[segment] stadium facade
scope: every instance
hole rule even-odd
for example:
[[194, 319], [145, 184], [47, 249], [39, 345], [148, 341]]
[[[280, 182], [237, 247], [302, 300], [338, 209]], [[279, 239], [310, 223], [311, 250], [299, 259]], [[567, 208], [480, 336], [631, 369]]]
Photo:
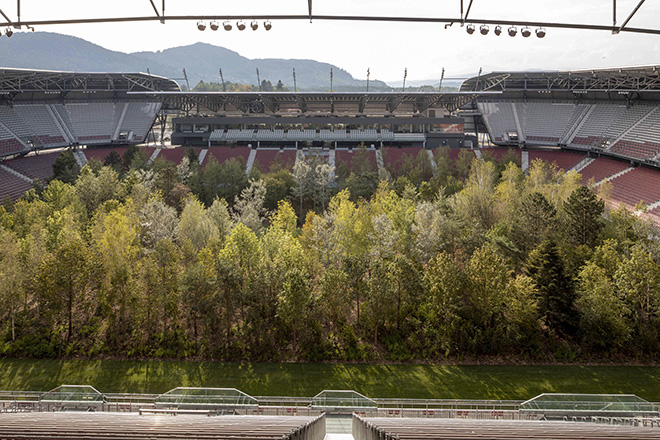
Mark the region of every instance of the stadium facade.
[[171, 79], [144, 73], [87, 73], [0, 69], [0, 179], [22, 179], [8, 195], [15, 199], [33, 178], [47, 179], [47, 173], [36, 172], [23, 160], [53, 149], [71, 148], [80, 154], [81, 165], [90, 157], [104, 158], [97, 150], [153, 142], [148, 157], [179, 157], [161, 142], [171, 136], [172, 146], [196, 147], [203, 159], [207, 152], [221, 161], [232, 155], [225, 146], [243, 156], [249, 168], [255, 159], [267, 162], [268, 150], [286, 152], [294, 161], [303, 156], [291, 152], [314, 150], [333, 158], [362, 144], [375, 155], [373, 162], [383, 165], [382, 151], [413, 152], [441, 147], [470, 149], [478, 157], [482, 148], [494, 145], [515, 148], [524, 168], [536, 157], [554, 160], [565, 169], [574, 169], [599, 183], [625, 177], [624, 181], [643, 179], [646, 192], [618, 196], [615, 184], [615, 198], [633, 206], [640, 200], [652, 208], [660, 207], [660, 192], [654, 190], [656, 169], [660, 163], [660, 66], [574, 71], [495, 72], [467, 79], [458, 92], [185, 92]]

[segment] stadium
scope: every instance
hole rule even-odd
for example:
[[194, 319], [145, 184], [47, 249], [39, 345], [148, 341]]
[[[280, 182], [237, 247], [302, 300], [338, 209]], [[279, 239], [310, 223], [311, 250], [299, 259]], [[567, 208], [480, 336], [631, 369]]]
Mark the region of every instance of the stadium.
[[[0, 358], [10, 390], [0, 390], [0, 439], [430, 440], [435, 439], [660, 439], [660, 407], [655, 374], [632, 369], [631, 364], [657, 365], [660, 346], [660, 64], [629, 67], [556, 70], [499, 69], [462, 78], [457, 88], [436, 86], [406, 89], [407, 67], [401, 88], [369, 91], [369, 68], [366, 84], [334, 91], [331, 67], [329, 91], [298, 90], [293, 68], [293, 87], [262, 90], [258, 67], [253, 91], [226, 91], [221, 68], [222, 91], [197, 91], [171, 74], [0, 67]], [[518, 38], [539, 42], [550, 29], [660, 36], [660, 30], [627, 26], [644, 0], [619, 24], [614, 0], [612, 26], [544, 21], [469, 18], [473, 2], [460, 2], [460, 17], [313, 14], [312, 0], [307, 0], [308, 14], [165, 15], [165, 3], [150, 1], [155, 16], [22, 19], [19, 0], [15, 22], [0, 9], [7, 41], [16, 31], [56, 25], [197, 22], [196, 30], [226, 31], [265, 30], [290, 21], [443, 25], [477, 37]], [[587, 366], [579, 378], [553, 382], [553, 368]], [[512, 367], [499, 375], [460, 377], [479, 367]], [[515, 367], [537, 366], [534, 380], [516, 383]], [[300, 364], [299, 370], [278, 369], [276, 362]], [[600, 375], [601, 362], [622, 370]], [[453, 383], [471, 398], [455, 398]], [[338, 367], [313, 371], [312, 363]], [[442, 368], [455, 363], [467, 369]]]
[[567, 171], [574, 170], [582, 174], [582, 183], [596, 187], [606, 182], [612, 183], [612, 202], [634, 209], [641, 201], [652, 215], [660, 205], [660, 176], [658, 172], [660, 148], [659, 66], [629, 68], [558, 72], [495, 72], [466, 80], [457, 92], [182, 92], [175, 81], [147, 74], [51, 72], [10, 69], [0, 69], [0, 152], [2, 156], [0, 198], [16, 199], [31, 187], [35, 178], [45, 183], [52, 175], [52, 165], [61, 149], [72, 149], [81, 167], [95, 157], [103, 162], [111, 150], [123, 154], [129, 145], [139, 145], [151, 162], [159, 157], [178, 163], [189, 147], [194, 148], [203, 167], [210, 156], [221, 162], [233, 157], [242, 157], [248, 174], [256, 161], [265, 171], [276, 158], [291, 165], [312, 152], [334, 167], [337, 161], [350, 162], [355, 148], [366, 146], [371, 162], [380, 168], [427, 150], [433, 166], [433, 150], [447, 147], [454, 160], [462, 149], [480, 158], [485, 151], [500, 156], [513, 148], [524, 170], [536, 159], [548, 161]]

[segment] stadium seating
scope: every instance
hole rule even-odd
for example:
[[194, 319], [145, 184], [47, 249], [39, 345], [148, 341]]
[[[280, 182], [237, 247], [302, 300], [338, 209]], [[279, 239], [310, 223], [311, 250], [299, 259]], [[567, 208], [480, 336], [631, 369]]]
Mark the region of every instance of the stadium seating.
[[383, 148], [382, 150], [384, 162], [385, 166], [396, 174], [400, 169], [405, 160], [409, 158], [415, 159], [419, 153], [426, 151], [422, 148]]
[[[358, 150], [353, 150], [337, 149], [335, 153], [336, 156], [335, 163], [338, 164], [341, 162], [345, 163], [350, 169], [352, 166], [353, 160]], [[366, 150], [369, 161], [372, 165], [374, 171], [378, 170], [377, 169], [377, 164], [375, 150], [371, 149]]]
[[117, 152], [122, 159], [124, 154], [128, 149], [128, 147], [116, 147], [108, 148], [98, 147], [96, 148], [88, 148], [82, 151], [86, 157], [88, 161], [95, 159], [104, 162], [107, 156], [113, 151]]
[[[157, 103], [132, 102], [125, 104], [127, 107], [123, 117], [120, 116], [121, 125], [118, 121], [114, 127], [119, 127], [117, 131], [130, 133], [130, 141], [135, 142], [143, 142], [152, 126], [157, 114], [160, 110], [161, 104]], [[120, 112], [116, 111], [115, 117]], [[113, 135], [113, 139], [116, 140], [116, 136]], [[118, 106], [117, 110], [122, 107]]]
[[615, 104], [594, 104], [583, 120], [573, 139], [568, 142], [571, 145], [578, 147], [601, 147], [603, 143], [607, 140], [607, 132], [614, 122], [621, 118], [625, 111], [625, 105]]
[[[176, 148], [167, 148], [161, 149], [160, 154], [159, 152], [158, 158], [163, 158], [167, 160], [176, 164], [179, 164], [187, 153], [189, 147], [180, 147]], [[198, 157], [202, 149], [200, 148], [193, 148]]]
[[43, 413], [13, 413], [3, 414], [0, 423], [0, 438], [7, 439], [29, 438], [35, 440], [58, 438], [73, 440], [106, 439], [129, 439], [134, 440], [164, 438], [175, 440], [182, 440], [192, 438], [238, 440], [323, 440], [325, 433], [325, 416], [316, 417], [300, 416], [226, 416], [207, 417], [202, 415], [186, 415], [178, 416], [151, 414], [147, 415], [129, 414], [70, 412]]
[[584, 110], [585, 105], [576, 105], [572, 103], [562, 102], [529, 102], [527, 103], [515, 103], [517, 112], [527, 144], [534, 145], [545, 145], [558, 143], [574, 121]]
[[518, 133], [518, 129], [515, 120], [513, 106], [511, 102], [479, 102], [478, 105], [489, 128], [492, 140], [495, 142], [504, 142], [505, 140], [506, 133], [513, 132]]
[[394, 133], [390, 130], [386, 129], [382, 129], [380, 133], [381, 135], [381, 139], [384, 141], [393, 141], [395, 140]]
[[287, 130], [287, 140], [294, 141], [313, 141], [317, 139], [316, 130], [307, 129], [303, 130], [297, 130]]
[[582, 183], [586, 184], [592, 179], [597, 183], [630, 167], [630, 163], [602, 157], [596, 159], [584, 168], [581, 171], [582, 179]]
[[284, 140], [284, 130], [282, 129], [269, 130], [259, 129], [256, 134], [255, 139], [259, 141], [280, 141]]
[[4, 155], [19, 152], [25, 149], [25, 146], [0, 124], [0, 155]]
[[27, 156], [20, 158], [9, 160], [2, 164], [24, 175], [33, 179], [38, 179], [45, 183], [50, 178], [53, 176], [53, 170], [52, 166], [61, 152], [57, 151], [52, 153]]
[[115, 120], [115, 105], [112, 103], [89, 103], [72, 103], [66, 104], [66, 108], [69, 113], [70, 119], [75, 132], [80, 143], [85, 144], [110, 144], [115, 130], [113, 124]]
[[409, 440], [440, 439], [444, 440], [457, 439], [465, 440], [488, 439], [493, 440], [568, 439], [599, 439], [639, 440], [660, 438], [657, 428], [643, 426], [621, 425], [611, 425], [592, 423], [521, 420], [493, 420], [402, 418], [362, 418], [353, 416], [353, 437], [357, 440], [379, 440], [386, 439]]
[[496, 147], [494, 148], [480, 148], [480, 151], [489, 155], [493, 157], [499, 161], [504, 157], [510, 153], [512, 153], [516, 157], [518, 161], [521, 161], [521, 150], [516, 148], [508, 148]]
[[0, 201], [8, 197], [13, 200], [16, 200], [32, 187], [32, 184], [26, 180], [17, 176], [4, 168], [0, 167]]
[[537, 159], [543, 160], [547, 162], [556, 164], [561, 169], [568, 171], [583, 159], [586, 157], [585, 154], [575, 153], [559, 150], [547, 150], [529, 149], [529, 159], [530, 163]]
[[229, 141], [248, 141], [253, 140], [255, 133], [253, 129], [228, 129], [226, 134], [225, 139]]
[[285, 165], [285, 169], [292, 169], [296, 159], [297, 150], [291, 149], [280, 150], [278, 149], [263, 149], [261, 148], [256, 151], [255, 163], [258, 167], [260, 171], [266, 173], [270, 171], [271, 167], [275, 161], [280, 162]]
[[656, 170], [643, 167], [638, 167], [611, 180], [612, 186], [612, 198], [629, 206], [633, 207], [641, 201], [648, 206], [656, 202], [660, 201], [660, 173]]
[[62, 146], [68, 143], [64, 138], [64, 133], [57, 123], [50, 107], [46, 105], [36, 104], [34, 105], [18, 105], [14, 106], [14, 110], [15, 114], [28, 124], [29, 124], [38, 141], [38, 147]]
[[238, 147], [234, 148], [222, 147], [210, 147], [206, 155], [202, 164], [203, 167], [207, 165], [212, 156], [217, 162], [221, 164], [228, 160], [232, 158], [242, 158], [243, 162], [246, 163], [248, 159], [251, 149], [248, 147]]
[[375, 142], [380, 141], [377, 130], [373, 129], [367, 129], [365, 130], [351, 130], [349, 133], [349, 139], [354, 141]]

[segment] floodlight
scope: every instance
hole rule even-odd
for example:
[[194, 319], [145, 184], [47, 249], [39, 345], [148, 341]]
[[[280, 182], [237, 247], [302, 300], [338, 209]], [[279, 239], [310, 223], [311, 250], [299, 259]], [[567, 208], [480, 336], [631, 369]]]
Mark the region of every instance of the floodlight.
[[251, 27], [253, 31], [256, 31], [258, 29], [258, 25], [259, 26], [257, 21], [255, 20], [254, 19], [251, 23], [250, 27]]
[[540, 28], [536, 29], [536, 36], [539, 38], [544, 38], [546, 34], [546, 30], [542, 27], [538, 27]]
[[206, 23], [203, 21], [199, 21], [198, 20], [197, 25], [198, 30], [203, 31], [206, 29]]
[[475, 28], [474, 25], [470, 24], [468, 24], [466, 30], [468, 34], [473, 34], [475, 32]]
[[483, 35], [487, 35], [489, 31], [489, 27], [485, 24], [480, 26], [480, 33]]
[[264, 27], [266, 31], [267, 31], [271, 30], [272, 26], [271, 22], [270, 21], [266, 21], [265, 23], [264, 21]]
[[521, 35], [526, 38], [530, 36], [531, 34], [531, 30], [527, 27], [526, 27], [521, 30]]
[[499, 25], [497, 25], [494, 30], [494, 34], [497, 36], [500, 36], [502, 32], [502, 27]]
[[219, 23], [215, 22], [217, 21], [213, 21], [210, 23], [210, 27], [213, 31], [217, 31], [219, 28]]
[[7, 37], [11, 37], [13, 34], [13, 33], [12, 29], [8, 28], [7, 27], [6, 32]]
[[508, 33], [511, 37], [515, 37], [517, 33], [517, 28], [514, 26], [512, 26], [508, 28]]
[[232, 29], [232, 25], [229, 21], [225, 21], [223, 24], [224, 29], [227, 31], [231, 31]]
[[246, 26], [244, 22], [242, 20], [238, 22], [237, 21], [236, 25], [238, 29], [238, 30], [242, 31], [245, 30]]

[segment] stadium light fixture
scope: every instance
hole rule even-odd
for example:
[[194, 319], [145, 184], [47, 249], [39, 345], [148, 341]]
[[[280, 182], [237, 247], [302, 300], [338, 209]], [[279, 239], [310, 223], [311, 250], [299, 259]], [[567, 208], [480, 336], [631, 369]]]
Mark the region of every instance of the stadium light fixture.
[[543, 38], [546, 36], [546, 32], [545, 28], [541, 27], [540, 27], [534, 32], [536, 32], [536, 36], [539, 38]]
[[241, 20], [236, 23], [237, 28], [241, 31], [245, 30], [246, 26], [244, 22]]
[[203, 31], [206, 29], [206, 23], [203, 21], [199, 21], [198, 20], [197, 25], [198, 30]]
[[526, 38], [530, 36], [531, 34], [531, 30], [527, 27], [526, 27], [521, 30], [521, 35]]
[[470, 24], [468, 24], [466, 28], [467, 33], [471, 35], [472, 34], [475, 32], [475, 28], [474, 25]]
[[500, 36], [502, 32], [502, 27], [499, 25], [497, 25], [494, 29], [494, 33], [496, 36]]
[[210, 24], [210, 28], [214, 31], [217, 31], [219, 29], [219, 25], [216, 21], [212, 21]]
[[11, 37], [13, 34], [13, 30], [9, 28], [7, 28], [5, 32], [7, 36], [7, 37]]
[[224, 29], [227, 31], [231, 31], [232, 29], [232, 25], [229, 21], [225, 21], [223, 24]]
[[269, 21], [265, 21], [264, 23], [264, 27], [266, 31], [267, 31], [271, 30], [272, 26], [271, 22]]
[[517, 35], [517, 28], [514, 26], [512, 26], [508, 28], [508, 32], [509, 36], [514, 37]]
[[258, 29], [258, 25], [259, 26], [257, 21], [255, 20], [253, 20], [250, 25], [250, 26], [254, 32], [255, 31]]
[[480, 33], [483, 35], [487, 35], [489, 31], [489, 27], [485, 24], [480, 26]]

